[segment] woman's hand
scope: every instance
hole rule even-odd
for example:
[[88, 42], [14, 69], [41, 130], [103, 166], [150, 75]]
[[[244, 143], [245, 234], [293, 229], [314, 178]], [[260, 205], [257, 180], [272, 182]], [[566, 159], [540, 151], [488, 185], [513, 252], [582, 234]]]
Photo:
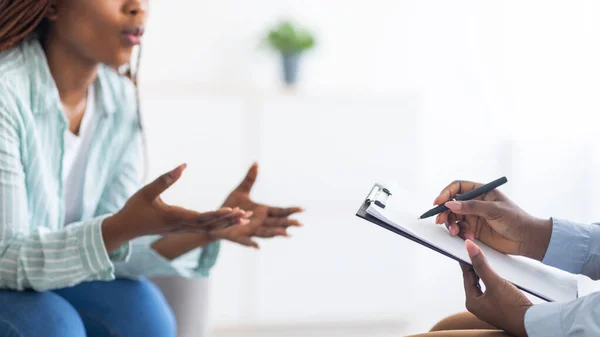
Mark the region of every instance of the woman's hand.
[[552, 224], [550, 220], [539, 219], [532, 216], [521, 209], [497, 189], [491, 191], [484, 195], [468, 201], [451, 201], [456, 195], [465, 193], [482, 185], [478, 183], [463, 181], [455, 181], [445, 188], [435, 200], [434, 205], [444, 204], [450, 209], [436, 217], [436, 223], [440, 224], [445, 223], [452, 235], [471, 240], [477, 239], [489, 246], [501, 252], [508, 254], [527, 256], [541, 261], [545, 254], [549, 243], [552, 230]]
[[[476, 316], [481, 320], [507, 332], [516, 337], [527, 337], [524, 321], [526, 312], [533, 304], [511, 283], [503, 279], [491, 269], [481, 249], [471, 241], [467, 239], [466, 243], [466, 247], [473, 266], [461, 263], [461, 267], [463, 274], [467, 310]], [[486, 287], [484, 293], [479, 286], [479, 277]]]
[[251, 222], [246, 218], [252, 214], [236, 208], [225, 207], [213, 212], [200, 213], [176, 206], [167, 205], [159, 196], [178, 180], [186, 166], [182, 165], [168, 173], [164, 174], [154, 181], [141, 189], [128, 200], [122, 210], [103, 221], [103, 234], [108, 251], [116, 249], [123, 243], [136, 237], [148, 235], [157, 235], [173, 233], [209, 233], [215, 230], [237, 225], [246, 225]]
[[224, 203], [223, 207], [238, 207], [254, 213], [250, 218], [250, 224], [243, 226], [238, 226], [216, 231], [210, 234], [213, 239], [224, 239], [255, 248], [259, 248], [257, 243], [252, 239], [256, 237], [265, 238], [270, 238], [280, 236], [288, 236], [287, 227], [299, 227], [302, 225], [296, 220], [289, 219], [289, 216], [302, 211], [300, 207], [284, 208], [274, 207], [254, 202], [250, 197], [250, 193], [258, 174], [258, 167], [255, 163], [249, 170], [247, 175], [238, 187], [229, 195]]

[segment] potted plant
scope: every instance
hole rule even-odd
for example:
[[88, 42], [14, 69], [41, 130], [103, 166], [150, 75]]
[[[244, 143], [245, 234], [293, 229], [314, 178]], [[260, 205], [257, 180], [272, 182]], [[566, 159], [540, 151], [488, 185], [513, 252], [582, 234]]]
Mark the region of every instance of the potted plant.
[[300, 58], [303, 53], [313, 48], [315, 44], [315, 40], [313, 34], [307, 30], [301, 28], [295, 24], [289, 21], [283, 21], [268, 31], [266, 39], [268, 45], [280, 54], [282, 61], [284, 82], [289, 86], [296, 84]]

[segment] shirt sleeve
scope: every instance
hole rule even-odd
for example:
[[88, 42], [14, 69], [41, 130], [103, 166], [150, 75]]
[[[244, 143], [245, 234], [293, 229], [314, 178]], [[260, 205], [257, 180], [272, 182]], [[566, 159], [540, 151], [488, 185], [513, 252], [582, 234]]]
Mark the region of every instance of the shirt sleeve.
[[[131, 247], [124, 247], [113, 253], [121, 257], [127, 256], [125, 260], [115, 262], [116, 273], [118, 277], [130, 278], [177, 275], [185, 277], [206, 277], [216, 262], [220, 246], [218, 241], [201, 248], [195, 265], [191, 266], [180, 258], [169, 261], [156, 252], [150, 245], [161, 236], [149, 236], [135, 239], [131, 243]], [[113, 214], [119, 211], [130, 197], [142, 187], [141, 180], [144, 168], [143, 149], [144, 144], [141, 131], [137, 128], [133, 138], [121, 159], [116, 173], [107, 186], [102, 196], [96, 211], [96, 215]]]
[[600, 336], [600, 293], [595, 293], [570, 302], [562, 303], [553, 302], [535, 305], [528, 309], [525, 316], [525, 325], [526, 331], [529, 337], [541, 337], [552, 336], [561, 337]]
[[596, 224], [582, 224], [562, 219], [552, 218], [553, 227], [550, 241], [548, 249], [542, 261], [545, 264], [576, 274], [583, 274], [595, 280], [600, 278], [600, 227]]
[[[104, 218], [100, 217], [77, 223], [57, 231], [51, 231], [44, 223], [30, 224], [24, 171], [21, 159], [21, 144], [18, 124], [14, 116], [0, 106], [0, 287], [18, 290], [32, 289], [40, 291], [65, 287], [92, 280], [114, 280], [114, 267], [106, 251], [102, 235], [101, 226]], [[33, 227], [37, 228], [32, 233], [29, 229]]]

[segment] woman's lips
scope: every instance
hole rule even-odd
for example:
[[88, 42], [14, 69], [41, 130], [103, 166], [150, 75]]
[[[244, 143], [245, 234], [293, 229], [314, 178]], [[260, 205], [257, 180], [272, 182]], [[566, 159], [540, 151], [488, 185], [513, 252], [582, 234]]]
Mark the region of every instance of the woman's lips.
[[142, 36], [143, 36], [144, 32], [144, 28], [140, 26], [136, 27], [134, 27], [123, 30], [122, 33], [123, 40], [126, 44], [130, 46], [134, 46], [140, 44]]

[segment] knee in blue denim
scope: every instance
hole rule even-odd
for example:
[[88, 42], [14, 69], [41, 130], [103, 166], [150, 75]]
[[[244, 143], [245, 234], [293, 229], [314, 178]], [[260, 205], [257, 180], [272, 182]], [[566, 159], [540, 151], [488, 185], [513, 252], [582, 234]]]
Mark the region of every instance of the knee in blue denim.
[[118, 279], [113, 281], [95, 281], [83, 283], [73, 287], [55, 291], [73, 305], [81, 315], [89, 336], [103, 336], [107, 334], [116, 337], [141, 337], [151, 336], [176, 337], [176, 324], [173, 312], [160, 290], [151, 282], [147, 280], [132, 280]]
[[0, 336], [21, 337], [37, 336], [58, 337], [85, 337], [86, 335], [82, 320], [75, 309], [65, 300], [61, 297], [51, 292], [22, 292], [0, 291], [0, 306], [4, 307], [0, 312]]

